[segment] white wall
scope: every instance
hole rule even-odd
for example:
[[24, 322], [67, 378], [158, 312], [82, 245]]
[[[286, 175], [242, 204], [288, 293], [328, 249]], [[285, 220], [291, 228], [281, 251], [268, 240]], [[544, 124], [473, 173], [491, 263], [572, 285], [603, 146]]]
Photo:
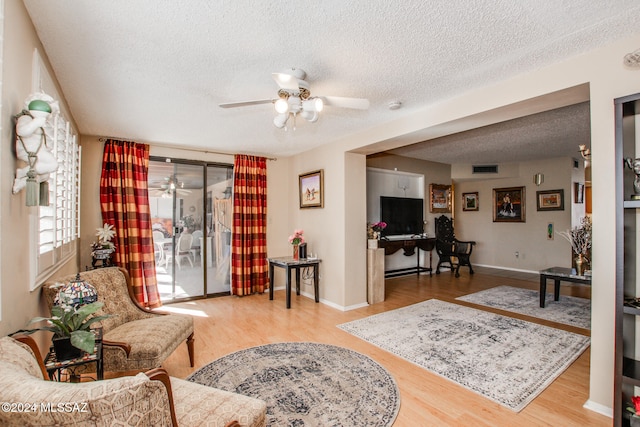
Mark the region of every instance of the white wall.
[[[456, 182], [456, 197], [459, 201], [463, 192], [478, 192], [478, 211], [462, 211], [462, 203], [456, 203], [455, 216], [455, 226], [456, 236], [462, 240], [473, 240], [477, 242], [472, 255], [472, 264], [535, 272], [553, 266], [571, 266], [571, 251], [569, 243], [560, 236], [554, 235], [553, 240], [547, 240], [547, 223], [552, 222], [556, 231], [562, 231], [571, 228], [572, 206], [573, 158], [558, 158], [549, 160], [524, 162], [503, 167], [499, 165], [499, 170], [506, 169], [511, 171], [508, 175], [501, 178]], [[525, 222], [510, 223], [504, 222], [493, 222], [493, 189], [525, 186]], [[552, 211], [537, 211], [536, 191], [563, 189], [564, 193], [564, 210]], [[545, 178], [544, 183], [538, 187], [533, 182], [533, 175], [538, 172], [544, 173]]]
[[[36, 214], [37, 208], [25, 207], [25, 191], [12, 195], [12, 187], [15, 170], [19, 163], [14, 156], [14, 121], [13, 116], [22, 110], [24, 100], [32, 91], [32, 61], [34, 49], [38, 49], [42, 55], [43, 63], [50, 75], [54, 76], [43, 49], [22, 2], [16, 1], [6, 1], [2, 3], [4, 18], [2, 41], [3, 45], [2, 76], [1, 145], [4, 151], [0, 157], [0, 190], [1, 197], [0, 210], [0, 298], [1, 304], [0, 335], [6, 335], [24, 327], [32, 317], [45, 315], [48, 311], [40, 297], [40, 288], [30, 291], [34, 284], [29, 283], [29, 265], [35, 261], [27, 255], [35, 252], [36, 240], [29, 238], [29, 216]], [[65, 275], [78, 271], [77, 259], [72, 259], [59, 269], [54, 275]], [[49, 348], [50, 338], [38, 332], [35, 336], [42, 350]], [[60, 103], [67, 111], [65, 98], [61, 98]]]

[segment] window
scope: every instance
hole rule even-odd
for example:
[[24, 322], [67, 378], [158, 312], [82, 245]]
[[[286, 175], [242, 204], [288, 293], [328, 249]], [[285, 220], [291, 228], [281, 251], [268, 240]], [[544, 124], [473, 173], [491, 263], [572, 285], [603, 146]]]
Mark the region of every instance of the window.
[[49, 178], [49, 206], [38, 206], [37, 225], [38, 235], [37, 256], [37, 273], [34, 285], [38, 285], [42, 278], [47, 276], [77, 251], [75, 246], [79, 233], [79, 194], [80, 152], [77, 142], [77, 137], [71, 130], [70, 124], [61, 113], [54, 121], [54, 151], [58, 164], [58, 170]]
[[[30, 281], [32, 289], [36, 288], [68, 260], [76, 254], [76, 245], [79, 234], [80, 149], [75, 131], [65, 116], [64, 105], [60, 105], [61, 113], [53, 119], [53, 130], [46, 136], [58, 163], [58, 169], [49, 177], [49, 205], [32, 208], [31, 218], [32, 264], [32, 280]], [[60, 102], [61, 98], [37, 50], [35, 50], [33, 60], [33, 91], [43, 91]]]

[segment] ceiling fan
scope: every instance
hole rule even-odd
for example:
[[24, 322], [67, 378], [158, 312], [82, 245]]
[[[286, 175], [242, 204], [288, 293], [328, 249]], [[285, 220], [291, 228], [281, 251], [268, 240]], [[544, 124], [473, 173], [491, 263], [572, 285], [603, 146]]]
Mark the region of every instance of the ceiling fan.
[[278, 128], [283, 128], [287, 129], [286, 125], [289, 119], [293, 119], [293, 127], [295, 131], [295, 120], [298, 115], [310, 122], [316, 122], [325, 105], [343, 108], [360, 109], [369, 109], [369, 100], [364, 98], [352, 98], [333, 96], [311, 96], [309, 83], [305, 79], [307, 73], [303, 70], [294, 68], [278, 73], [272, 73], [273, 78], [279, 86], [278, 98], [226, 103], [218, 104], [223, 108], [230, 108], [269, 103], [273, 103], [278, 114], [274, 119], [274, 125]]
[[164, 178], [165, 182], [161, 184], [159, 188], [151, 188], [149, 189], [152, 196], [156, 197], [171, 198], [174, 192], [179, 195], [187, 195], [191, 193], [192, 190], [184, 189], [184, 182], [177, 182], [175, 175], [172, 176], [168, 176]]

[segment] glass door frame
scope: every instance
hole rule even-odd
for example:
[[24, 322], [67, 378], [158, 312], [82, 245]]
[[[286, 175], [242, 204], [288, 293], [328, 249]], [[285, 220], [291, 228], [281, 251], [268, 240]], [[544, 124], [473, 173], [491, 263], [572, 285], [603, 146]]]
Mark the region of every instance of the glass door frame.
[[[193, 160], [175, 158], [163, 156], [149, 156], [150, 162], [161, 163], [169, 163], [173, 165], [173, 174], [176, 176], [179, 165], [185, 165], [198, 166], [202, 167], [202, 189], [200, 210], [203, 214], [199, 224], [202, 231], [201, 257], [202, 279], [202, 295], [198, 295], [179, 298], [175, 298], [176, 284], [176, 265], [177, 257], [173, 255], [171, 277], [172, 295], [171, 299], [164, 299], [162, 303], [171, 303], [199, 299], [208, 298], [230, 294], [230, 292], [219, 292], [209, 293], [208, 290], [209, 279], [208, 275], [207, 260], [213, 255], [209, 253], [211, 247], [207, 242], [209, 238], [213, 235], [213, 230], [207, 230], [209, 216], [213, 217], [213, 201], [209, 201], [208, 188], [208, 171], [210, 167], [217, 167], [225, 169], [227, 176], [232, 175], [233, 165], [222, 163]], [[173, 216], [172, 223], [172, 249], [175, 255], [175, 246], [178, 242], [177, 234], [176, 230], [181, 228], [175, 224], [181, 220], [178, 216], [178, 210], [176, 192], [174, 191], [172, 195]]]

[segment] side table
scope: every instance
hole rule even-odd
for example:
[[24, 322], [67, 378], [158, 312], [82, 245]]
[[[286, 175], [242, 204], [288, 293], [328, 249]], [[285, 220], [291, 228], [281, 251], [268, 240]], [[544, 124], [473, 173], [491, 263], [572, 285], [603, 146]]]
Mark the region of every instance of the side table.
[[319, 303], [319, 274], [318, 267], [321, 259], [302, 259], [296, 260], [291, 257], [280, 257], [278, 258], [268, 258], [269, 266], [269, 299], [273, 301], [274, 275], [274, 267], [277, 266], [286, 269], [286, 308], [289, 309], [291, 305], [291, 270], [294, 269], [296, 273], [296, 294], [300, 296], [300, 268], [307, 267], [313, 267], [315, 302]]
[[80, 377], [73, 372], [75, 367], [91, 363], [96, 363], [97, 380], [103, 380], [103, 355], [102, 332], [102, 327], [93, 329], [96, 336], [96, 342], [93, 354], [84, 353], [83, 355], [77, 358], [65, 360], [57, 360], [55, 353], [52, 347], [46, 356], [44, 361], [45, 367], [51, 380], [61, 381], [61, 372], [64, 368], [70, 371], [70, 382], [80, 382]]

